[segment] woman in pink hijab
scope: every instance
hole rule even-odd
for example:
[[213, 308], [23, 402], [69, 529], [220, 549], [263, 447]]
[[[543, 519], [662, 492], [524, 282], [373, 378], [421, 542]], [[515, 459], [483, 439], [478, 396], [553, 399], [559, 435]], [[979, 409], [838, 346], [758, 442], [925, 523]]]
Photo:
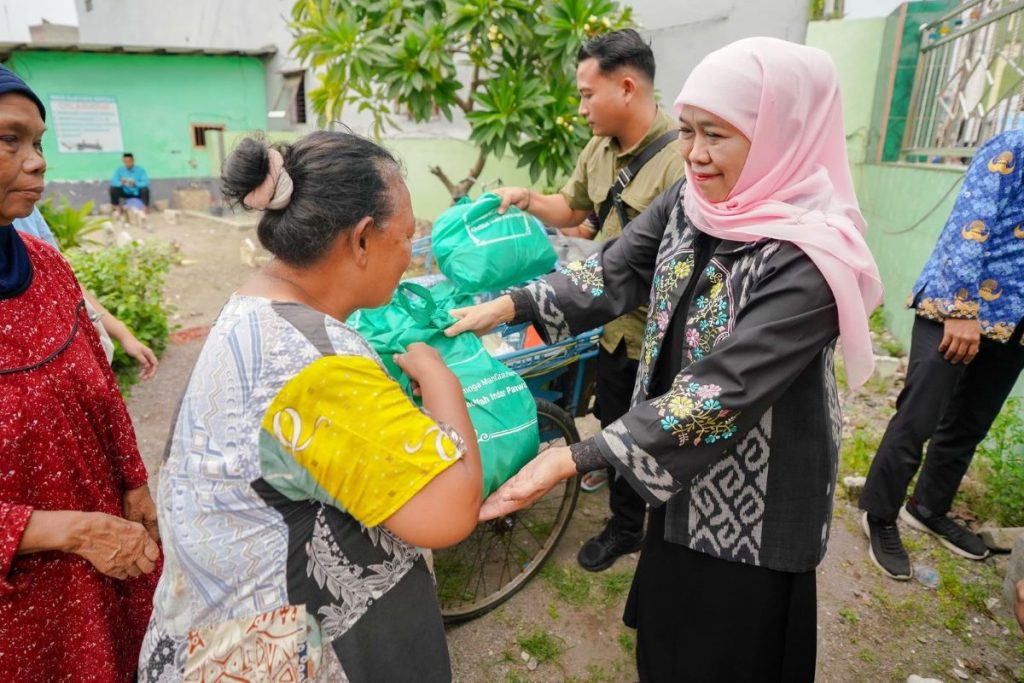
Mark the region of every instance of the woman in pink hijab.
[[638, 631], [637, 661], [640, 681], [811, 681], [815, 673], [816, 607], [815, 568], [824, 556], [831, 517], [841, 433], [833, 357], [836, 339], [841, 336], [847, 382], [856, 387], [871, 375], [872, 359], [867, 318], [882, 297], [879, 275], [863, 237], [866, 226], [856, 202], [848, 166], [836, 69], [824, 51], [775, 39], [751, 37], [709, 54], [692, 72], [676, 102], [686, 174], [598, 254], [487, 304], [453, 312], [462, 319], [450, 331], [487, 330], [502, 322], [531, 320], [549, 343], [594, 327], [640, 304], [650, 303], [644, 348], [630, 412], [597, 435], [571, 447], [545, 451], [487, 500], [481, 517], [515, 514], [563, 478], [611, 464], [654, 508], [623, 620]]

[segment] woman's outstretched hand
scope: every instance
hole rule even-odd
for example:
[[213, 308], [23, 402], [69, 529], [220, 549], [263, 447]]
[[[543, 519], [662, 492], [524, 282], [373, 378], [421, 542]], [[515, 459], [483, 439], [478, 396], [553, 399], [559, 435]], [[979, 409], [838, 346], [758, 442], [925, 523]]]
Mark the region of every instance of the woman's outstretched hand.
[[568, 446], [545, 450], [524, 466], [516, 475], [507, 481], [484, 501], [480, 511], [479, 521], [487, 521], [529, 507], [558, 483], [576, 474], [576, 467]]
[[479, 335], [486, 334], [501, 324], [513, 321], [515, 310], [512, 298], [506, 294], [494, 300], [477, 305], [450, 310], [450, 314], [458, 320], [444, 331], [447, 336], [452, 337], [467, 331], [471, 331]]

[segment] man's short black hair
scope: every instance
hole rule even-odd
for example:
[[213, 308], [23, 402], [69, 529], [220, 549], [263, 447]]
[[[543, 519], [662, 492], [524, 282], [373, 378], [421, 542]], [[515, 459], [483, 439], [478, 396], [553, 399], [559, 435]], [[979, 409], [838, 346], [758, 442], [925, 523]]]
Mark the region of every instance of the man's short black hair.
[[650, 47], [634, 29], [622, 29], [595, 37], [582, 45], [577, 56], [577, 64], [592, 58], [597, 60], [601, 72], [607, 75], [622, 67], [631, 67], [641, 72], [653, 83], [655, 75], [655, 62], [653, 53]]
[[130, 158], [134, 159], [134, 155], [132, 153], [128, 152], [127, 152], [123, 154], [123, 158]]

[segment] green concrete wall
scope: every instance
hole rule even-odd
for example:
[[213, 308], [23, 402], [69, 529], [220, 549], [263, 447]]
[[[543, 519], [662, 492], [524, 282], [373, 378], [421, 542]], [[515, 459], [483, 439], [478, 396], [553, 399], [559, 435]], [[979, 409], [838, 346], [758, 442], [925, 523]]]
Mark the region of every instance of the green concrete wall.
[[[192, 123], [223, 125], [230, 131], [266, 128], [266, 100], [264, 68], [259, 58], [242, 56], [123, 54], [27, 51], [13, 53], [6, 65], [24, 78], [50, 109], [50, 95], [101, 96], [116, 98], [124, 150], [134, 153], [137, 163], [146, 169], [151, 178], [206, 178], [215, 174], [210, 166], [207, 150], [193, 147]], [[91, 152], [69, 153], [58, 148], [53, 117], [48, 115], [48, 129], [42, 141], [48, 164], [47, 181], [107, 181], [121, 161], [121, 152]]]
[[[477, 151], [471, 142], [448, 139], [424, 139], [386, 138], [381, 143], [401, 160], [412, 199], [414, 213], [417, 217], [432, 220], [451, 205], [451, 199], [443, 184], [429, 170], [430, 166], [439, 165], [454, 183], [460, 181], [476, 161]], [[531, 186], [541, 191], [545, 188], [531, 184], [527, 167], [516, 167], [516, 160], [509, 155], [498, 159], [490, 158], [481, 173], [481, 182], [492, 188], [501, 185]], [[228, 154], [247, 133], [229, 132], [224, 135], [224, 148]], [[291, 142], [299, 136], [293, 133], [259, 133], [271, 141]], [[220, 160], [215, 145], [209, 151], [209, 163], [214, 175], [219, 175]], [[482, 190], [479, 184], [469, 191], [475, 198]]]
[[851, 163], [859, 163], [865, 160], [872, 121], [877, 75], [882, 52], [882, 44], [886, 18], [871, 18], [839, 21], [817, 21], [809, 23], [806, 44], [824, 49], [832, 55], [839, 72], [843, 101], [843, 108], [848, 154]]

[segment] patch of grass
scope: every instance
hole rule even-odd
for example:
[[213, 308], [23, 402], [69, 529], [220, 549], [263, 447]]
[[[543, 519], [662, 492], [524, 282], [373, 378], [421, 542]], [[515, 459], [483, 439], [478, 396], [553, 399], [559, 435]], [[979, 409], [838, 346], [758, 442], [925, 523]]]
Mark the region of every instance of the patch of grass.
[[528, 679], [522, 677], [515, 671], [510, 671], [506, 673], [505, 680], [504, 678], [505, 683], [528, 683]]
[[517, 641], [520, 647], [529, 655], [541, 663], [552, 661], [561, 655], [565, 649], [564, 644], [556, 637], [544, 630], [538, 630], [524, 636], [520, 636]]
[[554, 603], [549, 603], [547, 607], [547, 612], [551, 619], [556, 620], [560, 619], [560, 614], [557, 607]]
[[877, 656], [873, 650], [867, 649], [863, 649], [858, 652], [858, 658], [862, 661], [868, 663], [872, 663], [877, 661]]
[[843, 607], [838, 610], [838, 614], [848, 625], [856, 625], [859, 621], [859, 616], [857, 612], [851, 608]]
[[979, 490], [968, 495], [966, 502], [973, 512], [982, 519], [994, 521], [1003, 526], [1024, 526], [1024, 496], [1019, 494], [1024, 488], [1024, 400], [1011, 397], [995, 420], [984, 441], [980, 444], [972, 465], [972, 470], [982, 485]]
[[573, 606], [582, 606], [588, 601], [591, 595], [593, 577], [580, 569], [568, 568], [553, 564], [548, 564], [541, 570], [540, 574], [555, 591], [559, 599]]
[[635, 652], [636, 644], [635, 634], [631, 631], [627, 632], [621, 632], [618, 637], [618, 642], [620, 647], [625, 654], [631, 655]]
[[604, 597], [604, 603], [609, 606], [614, 604], [626, 595], [632, 583], [634, 571], [630, 570], [625, 570], [617, 572], [606, 572], [600, 575], [599, 581]]
[[851, 475], [858, 476], [866, 476], [875, 453], [882, 436], [863, 429], [857, 429], [850, 438], [843, 441], [840, 456], [840, 478]]
[[889, 356], [900, 357], [904, 355], [904, 351], [902, 346], [894, 337], [887, 327], [886, 318], [883, 306], [879, 306], [872, 313], [869, 319], [869, 329], [875, 334], [879, 344], [885, 353]]

